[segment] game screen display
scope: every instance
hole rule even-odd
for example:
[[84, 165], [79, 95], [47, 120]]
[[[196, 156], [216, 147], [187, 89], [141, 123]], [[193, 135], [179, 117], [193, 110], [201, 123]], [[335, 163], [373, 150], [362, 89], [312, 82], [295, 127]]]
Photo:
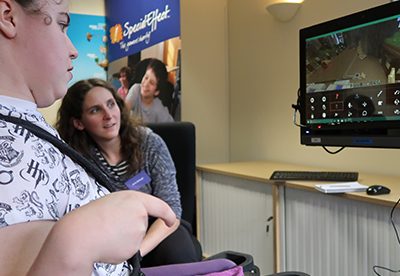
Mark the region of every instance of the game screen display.
[[305, 62], [304, 66], [306, 82], [305, 93], [305, 118], [307, 125], [317, 125], [321, 124], [334, 125], [345, 123], [372, 121], [400, 121], [400, 16], [389, 17], [312, 37], [305, 38]]

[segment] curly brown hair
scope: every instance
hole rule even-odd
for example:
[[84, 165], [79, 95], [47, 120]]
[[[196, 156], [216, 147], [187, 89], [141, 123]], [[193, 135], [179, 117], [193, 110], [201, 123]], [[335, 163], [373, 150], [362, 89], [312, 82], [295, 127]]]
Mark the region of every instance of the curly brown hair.
[[73, 119], [81, 119], [83, 110], [83, 104], [87, 93], [94, 87], [103, 87], [110, 91], [114, 98], [121, 112], [121, 121], [119, 133], [121, 140], [121, 152], [123, 157], [128, 163], [128, 173], [133, 173], [140, 169], [143, 161], [143, 156], [141, 148], [142, 136], [139, 129], [140, 123], [131, 117], [126, 107], [124, 102], [112, 86], [104, 80], [92, 78], [91, 79], [83, 80], [77, 82], [70, 87], [63, 99], [57, 115], [56, 127], [59, 132], [61, 137], [70, 145], [75, 149], [87, 157], [91, 157], [91, 146], [96, 144], [90, 135], [84, 130], [79, 130], [73, 126]]
[[[16, 2], [28, 12], [32, 14], [40, 14], [44, 15], [44, 22], [47, 26], [51, 24], [53, 20], [51, 16], [47, 13], [41, 10], [46, 3], [45, 1], [33, 0], [15, 0]], [[64, 1], [62, 0], [53, 0], [54, 3], [58, 5], [62, 3]]]

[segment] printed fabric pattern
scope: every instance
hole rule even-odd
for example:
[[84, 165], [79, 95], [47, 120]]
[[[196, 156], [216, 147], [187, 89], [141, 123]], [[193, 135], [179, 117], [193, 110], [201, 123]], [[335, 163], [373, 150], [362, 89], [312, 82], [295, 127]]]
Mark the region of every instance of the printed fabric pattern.
[[[0, 120], [0, 227], [6, 227], [17, 223], [41, 220], [58, 220], [67, 213], [75, 209], [109, 193], [106, 189], [99, 185], [79, 166], [50, 143], [37, 137], [22, 127], [5, 121]], [[32, 122], [55, 136], [59, 138], [57, 131], [46, 123], [41, 113], [37, 111], [36, 105], [30, 102], [0, 95], [0, 114], [17, 117]], [[100, 276], [116, 276], [129, 275], [129, 270], [126, 263], [117, 265], [103, 264], [99, 263], [94, 265], [93, 275]]]

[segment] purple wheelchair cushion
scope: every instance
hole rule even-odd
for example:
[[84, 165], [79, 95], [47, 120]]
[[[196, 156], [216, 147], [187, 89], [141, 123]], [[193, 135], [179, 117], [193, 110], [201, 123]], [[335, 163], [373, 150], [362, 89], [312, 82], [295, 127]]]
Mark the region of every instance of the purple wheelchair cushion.
[[217, 272], [215, 272], [199, 275], [200, 276], [244, 276], [243, 267], [241, 266], [236, 266], [229, 269]]
[[154, 267], [149, 267], [141, 269], [146, 276], [192, 276], [197, 275], [220, 276], [243, 276], [243, 270], [241, 266], [237, 266], [233, 261], [226, 259], [215, 259], [213, 260], [207, 260], [199, 262], [191, 263], [178, 264], [166, 265]]

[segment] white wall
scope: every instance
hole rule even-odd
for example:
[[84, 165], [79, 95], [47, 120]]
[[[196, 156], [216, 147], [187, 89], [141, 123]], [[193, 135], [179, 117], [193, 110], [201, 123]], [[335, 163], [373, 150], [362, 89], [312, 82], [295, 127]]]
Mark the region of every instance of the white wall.
[[356, 1], [338, 0], [305, 0], [296, 17], [290, 22], [282, 23], [277, 21], [263, 9], [263, 1], [229, 0], [230, 95], [231, 103], [230, 129], [231, 147], [230, 145], [231, 160], [272, 160], [347, 170], [363, 171], [396, 175], [400, 175], [400, 171], [396, 169], [399, 151], [392, 149], [366, 149], [348, 148], [336, 155], [327, 154], [321, 147], [311, 147], [301, 146], [299, 140], [299, 129], [292, 124], [292, 113], [291, 104], [295, 103], [297, 90], [299, 86], [299, 64], [298, 33], [299, 29], [310, 25], [390, 2], [381, 0]]

